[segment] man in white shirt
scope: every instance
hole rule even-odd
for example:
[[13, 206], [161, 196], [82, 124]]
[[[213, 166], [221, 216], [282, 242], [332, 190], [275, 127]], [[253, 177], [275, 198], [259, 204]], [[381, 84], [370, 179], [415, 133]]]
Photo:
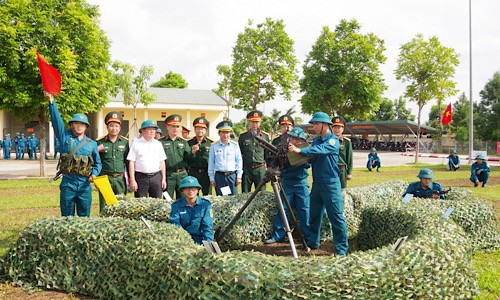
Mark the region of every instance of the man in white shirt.
[[141, 125], [140, 131], [142, 136], [132, 143], [127, 159], [129, 161], [130, 187], [134, 192], [134, 197], [143, 197], [162, 198], [162, 192], [167, 186], [166, 180], [165, 165], [166, 156], [162, 146], [158, 140], [154, 139], [156, 131], [159, 127], [151, 120], [145, 120]]

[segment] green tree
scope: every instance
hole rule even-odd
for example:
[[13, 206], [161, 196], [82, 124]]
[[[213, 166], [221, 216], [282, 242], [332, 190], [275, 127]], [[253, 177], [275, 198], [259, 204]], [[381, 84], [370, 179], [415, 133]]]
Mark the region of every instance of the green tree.
[[414, 121], [415, 119], [415, 115], [411, 114], [410, 110], [406, 108], [406, 100], [401, 96], [394, 100], [394, 107], [397, 121], [398, 120], [407, 120]]
[[431, 37], [427, 42], [422, 35], [418, 34], [415, 38], [400, 47], [401, 51], [398, 60], [398, 64], [395, 73], [397, 79], [408, 83], [404, 96], [416, 102], [418, 106], [417, 126], [417, 145], [416, 149], [415, 162], [418, 162], [420, 137], [421, 112], [424, 105], [432, 99], [438, 99], [438, 108], [442, 100], [449, 96], [456, 94], [457, 90], [455, 89], [456, 83], [452, 79], [455, 73], [455, 67], [459, 65], [458, 55], [453, 48], [449, 48], [442, 45], [437, 37]]
[[453, 122], [447, 125], [452, 125], [451, 127], [455, 134], [455, 140], [462, 142], [468, 141], [469, 131], [470, 107], [469, 101], [464, 92], [458, 98], [458, 99], [453, 105]]
[[153, 66], [142, 66], [136, 75], [137, 69], [130, 64], [119, 61], [114, 61], [112, 65], [114, 72], [113, 76], [115, 84], [115, 96], [120, 91], [122, 96], [124, 105], [133, 107], [134, 122], [130, 129], [132, 133], [132, 137], [136, 137], [138, 130], [136, 112], [137, 107], [140, 103], [147, 107], [151, 103], [155, 101], [156, 97], [157, 96], [149, 92], [147, 81], [148, 82], [154, 71]]
[[216, 69], [218, 74], [218, 75], [222, 77], [221, 81], [217, 83], [218, 87], [215, 89], [213, 89], [214, 92], [226, 101], [228, 108], [226, 118], [230, 118], [230, 108], [233, 104], [233, 102], [230, 95], [230, 83], [232, 71], [231, 73], [231, 67], [227, 65], [218, 65]]
[[287, 100], [291, 99], [291, 94], [296, 88], [297, 83], [296, 66], [297, 60], [294, 54], [293, 41], [285, 31], [285, 23], [281, 20], [275, 21], [267, 17], [265, 22], [254, 26], [251, 19], [243, 33], [239, 34], [232, 54], [233, 60], [230, 84], [230, 93], [232, 98], [236, 100], [235, 107], [246, 111], [255, 109], [260, 104], [273, 99], [279, 95]]
[[385, 62], [386, 58], [383, 54], [385, 49], [384, 42], [372, 33], [360, 34], [361, 25], [355, 20], [342, 20], [333, 33], [326, 25], [306, 58], [303, 68], [304, 77], [300, 81], [300, 88], [304, 94], [301, 99], [303, 113], [311, 114], [317, 111], [323, 111], [331, 115], [340, 115], [352, 120], [365, 118], [370, 115], [370, 112], [378, 110], [379, 104], [382, 100], [382, 93], [386, 88], [382, 74], [379, 70], [379, 65]]
[[396, 116], [394, 108], [394, 102], [393, 102], [387, 98], [384, 97], [381, 102], [378, 111], [375, 111], [371, 118], [374, 121], [382, 121], [395, 120]]
[[500, 72], [498, 71], [494, 73], [493, 78], [489, 80], [485, 86], [480, 92], [481, 100], [478, 109], [480, 117], [474, 120], [474, 123], [477, 124], [477, 132], [482, 140], [491, 141], [500, 141]]
[[[109, 80], [111, 73], [108, 68], [110, 62], [109, 51], [109, 41], [99, 27], [99, 8], [82, 0], [54, 0], [50, 1], [34, 0], [30, 1], [18, 0], [0, 1], [0, 109], [13, 113], [17, 117], [26, 122], [38, 117], [40, 124], [40, 139], [45, 138], [45, 130], [48, 123], [48, 102], [44, 97], [37, 62], [36, 51], [40, 52], [47, 62], [59, 70], [62, 78], [62, 91], [57, 101], [59, 109], [64, 120], [68, 120], [76, 111], [85, 113], [99, 111], [108, 101], [108, 94], [111, 88]], [[40, 176], [45, 177], [45, 157], [41, 155]]]
[[179, 88], [181, 89], [189, 87], [187, 81], [183, 78], [181, 74], [175, 73], [171, 71], [167, 72], [164, 77], [160, 78], [160, 80], [151, 84], [151, 87], [164, 88]]

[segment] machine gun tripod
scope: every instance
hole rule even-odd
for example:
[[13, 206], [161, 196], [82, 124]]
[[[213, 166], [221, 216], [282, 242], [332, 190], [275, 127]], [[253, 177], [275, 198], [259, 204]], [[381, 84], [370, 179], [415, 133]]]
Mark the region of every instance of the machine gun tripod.
[[286, 205], [296, 229], [298, 229], [298, 233], [304, 249], [309, 253], [310, 250], [300, 229], [300, 226], [294, 214], [288, 199], [284, 191], [280, 176], [280, 172], [277, 170], [267, 170], [265, 177], [259, 184], [241, 208], [221, 233], [218, 230], [215, 234], [215, 240], [221, 241], [224, 237], [231, 229], [242, 214], [258, 193], [267, 182], [271, 182], [271, 183], [275, 197], [275, 201], [284, 226], [285, 231], [289, 240], [292, 252], [294, 258], [298, 258], [298, 257], [290, 226], [284, 209], [283, 202]]

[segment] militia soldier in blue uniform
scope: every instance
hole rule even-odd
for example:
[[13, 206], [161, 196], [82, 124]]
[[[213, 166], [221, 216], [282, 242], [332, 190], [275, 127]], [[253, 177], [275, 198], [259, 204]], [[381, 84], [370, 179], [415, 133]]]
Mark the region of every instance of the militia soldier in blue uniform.
[[374, 148], [374, 147], [370, 149], [370, 153], [368, 155], [367, 169], [371, 172], [373, 168], [377, 168], [376, 171], [379, 172], [380, 164], [380, 158], [378, 157], [376, 148]]
[[483, 188], [487, 187], [487, 182], [489, 178], [489, 174], [490, 170], [489, 166], [487, 164], [486, 159], [483, 154], [479, 154], [476, 158], [476, 162], [471, 165], [471, 173], [470, 180], [474, 183], [474, 187], [478, 186], [482, 183]]
[[182, 118], [179, 114], [169, 115], [165, 120], [167, 131], [167, 135], [159, 140], [162, 144], [167, 158], [166, 163], [167, 191], [170, 197], [174, 200], [174, 191], [176, 195], [176, 199], [182, 198], [182, 194], [178, 189], [183, 178], [187, 176], [188, 174], [186, 169], [188, 156], [190, 155], [191, 150], [186, 140], [179, 136], [181, 126], [180, 125]]
[[343, 136], [345, 125], [345, 121], [341, 116], [337, 116], [332, 119], [333, 126], [332, 127], [332, 132], [338, 137], [340, 144], [339, 157], [338, 164], [341, 174], [341, 187], [346, 189], [347, 185], [347, 180], [351, 180], [352, 176], [353, 158], [353, 153], [352, 144], [349, 138]]
[[27, 145], [27, 140], [24, 133], [21, 133], [21, 137], [18, 140], [17, 145], [19, 153], [19, 160], [24, 160], [25, 153]]
[[39, 142], [37, 138], [36, 137], [35, 133], [32, 133], [31, 137], [28, 142], [28, 144], [29, 156], [30, 160], [35, 159], [36, 161], [37, 157], [37, 148], [39, 144]]
[[59, 139], [56, 137], [54, 140], [54, 145], [55, 149], [53, 159], [56, 159], [57, 157], [58, 152], [60, 157], [61, 153], [61, 149]]
[[193, 122], [193, 127], [195, 132], [195, 136], [187, 142], [191, 148], [191, 153], [188, 157], [188, 172], [190, 176], [196, 177], [202, 188], [202, 195], [212, 195], [212, 188], [210, 184], [210, 179], [208, 175], [208, 163], [210, 146], [214, 142], [206, 136], [207, 128], [209, 123], [205, 117], [198, 117]]
[[221, 187], [230, 187], [231, 195], [237, 195], [237, 187], [242, 181], [242, 156], [238, 144], [230, 139], [232, 128], [232, 121], [222, 121], [216, 125], [220, 139], [220, 140], [212, 144], [209, 151], [208, 169], [208, 173], [211, 185], [216, 188], [216, 195], [222, 195]]
[[317, 249], [320, 245], [320, 229], [325, 209], [325, 207], [332, 227], [333, 242], [337, 255], [346, 255], [348, 252], [348, 239], [346, 222], [343, 215], [344, 205], [344, 201], [342, 197], [340, 181], [340, 171], [338, 167], [339, 141], [337, 137], [330, 131], [329, 127], [332, 123], [329, 116], [324, 112], [316, 112], [310, 121], [317, 136], [310, 147], [303, 148], [299, 148], [292, 144], [289, 145], [289, 151], [297, 153], [307, 157], [314, 157], [312, 163], [313, 184], [310, 196], [310, 227], [311, 231], [308, 246], [312, 249]]
[[15, 151], [16, 155], [16, 160], [19, 160], [20, 154], [20, 150], [18, 146], [18, 142], [20, 138], [21, 140], [21, 136], [19, 132], [16, 132], [16, 135], [13, 140], [14, 144]]
[[156, 129], [155, 137], [153, 137], [157, 140], [161, 139], [162, 137], [162, 131], [159, 127], [158, 129]]
[[253, 184], [256, 188], [261, 182], [265, 176], [266, 169], [265, 165], [266, 151], [254, 137], [253, 138], [252, 131], [268, 142], [270, 142], [269, 135], [267, 132], [261, 130], [260, 126], [262, 118], [262, 113], [259, 111], [252, 111], [246, 115], [249, 122], [249, 130], [242, 133], [241, 134], [238, 141], [239, 147], [241, 151], [243, 159], [243, 167], [242, 190], [243, 193], [250, 192]]
[[[290, 166], [281, 170], [281, 176], [283, 188], [291, 207], [296, 211], [301, 230], [306, 241], [309, 241], [310, 231], [309, 225], [310, 203], [310, 197], [308, 179], [308, 170], [310, 166], [309, 162], [298, 166]], [[266, 241], [267, 245], [284, 240], [286, 234], [280, 214], [278, 213], [274, 221], [272, 237]], [[305, 134], [300, 127], [296, 127], [287, 133], [290, 137], [290, 143], [296, 146], [305, 143], [307, 143]], [[290, 214], [285, 204], [284, 208], [289, 224], [290, 222]]]
[[[97, 140], [98, 149], [102, 164], [102, 169], [100, 175], [107, 175], [113, 191], [115, 195], [121, 194], [124, 195], [127, 193], [127, 189], [125, 176], [126, 168], [128, 164], [127, 158], [129, 151], [129, 143], [128, 139], [120, 135], [121, 127], [123, 120], [123, 116], [118, 111], [112, 111], [107, 114], [104, 120], [108, 133], [107, 135]], [[103, 195], [99, 192], [99, 200], [100, 213], [103, 213], [106, 205]]]
[[89, 217], [92, 201], [92, 188], [90, 184], [96, 176], [100, 173], [102, 166], [98, 150], [97, 143], [86, 136], [85, 131], [90, 125], [87, 118], [84, 114], [78, 113], [73, 115], [72, 119], [69, 120], [70, 130], [65, 129], [63, 121], [59, 112], [53, 95], [45, 92], [45, 96], [49, 99], [49, 111], [55, 135], [61, 141], [61, 150], [62, 154], [58, 166], [59, 172], [64, 174], [60, 187], [60, 206], [62, 216], [75, 216], [75, 206], [77, 215], [83, 217]]
[[184, 196], [172, 203], [170, 215], [170, 222], [175, 225], [184, 229], [190, 234], [194, 242], [198, 244], [202, 244], [202, 241], [213, 241], [214, 235], [212, 227], [213, 225], [213, 219], [212, 206], [209, 200], [198, 196], [199, 191], [202, 187], [194, 176], [187, 176], [182, 181], [179, 187]]
[[434, 175], [432, 170], [428, 168], [422, 168], [417, 176], [421, 181], [411, 183], [408, 187], [405, 194], [411, 194], [415, 196], [413, 197], [440, 199], [444, 200], [445, 198], [444, 194], [442, 194], [443, 189], [441, 184], [437, 183], [438, 182], [433, 182]]
[[450, 171], [455, 171], [459, 169], [460, 167], [460, 160], [456, 150], [454, 149], [453, 148], [450, 152], [450, 154], [448, 157], [448, 167]]
[[3, 159], [6, 160], [11, 160], [10, 155], [12, 144], [12, 140], [9, 133], [8, 132], [5, 136], [3, 143], [2, 141], [3, 155]]

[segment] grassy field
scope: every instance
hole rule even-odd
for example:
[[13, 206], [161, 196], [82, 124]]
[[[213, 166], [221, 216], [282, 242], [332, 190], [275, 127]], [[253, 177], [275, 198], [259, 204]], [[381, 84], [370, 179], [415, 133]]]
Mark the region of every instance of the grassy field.
[[[59, 192], [58, 183], [49, 184], [47, 180], [35, 179], [28, 179], [24, 180], [14, 180], [0, 181], [0, 255], [4, 254], [16, 241], [21, 230], [28, 224], [37, 218], [49, 216], [59, 216]], [[497, 220], [500, 220], [500, 167], [492, 167], [488, 188], [474, 188], [469, 180], [469, 170], [460, 170], [456, 172], [450, 172], [446, 170], [444, 165], [437, 165], [427, 166], [419, 164], [415, 165], [411, 164], [406, 166], [381, 168], [381, 173], [369, 172], [365, 169], [354, 169], [353, 178], [348, 184], [349, 187], [369, 185], [396, 179], [410, 182], [417, 181], [416, 175], [421, 168], [429, 167], [434, 170], [437, 182], [441, 183], [445, 187], [470, 187], [474, 195], [488, 200], [493, 204], [497, 212]], [[479, 275], [479, 281], [481, 293], [478, 299], [500, 299], [500, 251], [494, 252], [481, 252], [474, 255], [473, 263]], [[98, 216], [98, 199], [97, 192], [93, 191], [93, 199], [92, 216]], [[0, 299], [4, 299], [1, 295], [5, 293], [11, 295], [8, 299], [13, 299], [11, 294], [12, 287], [2, 284], [0, 288]], [[29, 299], [50, 299], [44, 297], [36, 298]]]

